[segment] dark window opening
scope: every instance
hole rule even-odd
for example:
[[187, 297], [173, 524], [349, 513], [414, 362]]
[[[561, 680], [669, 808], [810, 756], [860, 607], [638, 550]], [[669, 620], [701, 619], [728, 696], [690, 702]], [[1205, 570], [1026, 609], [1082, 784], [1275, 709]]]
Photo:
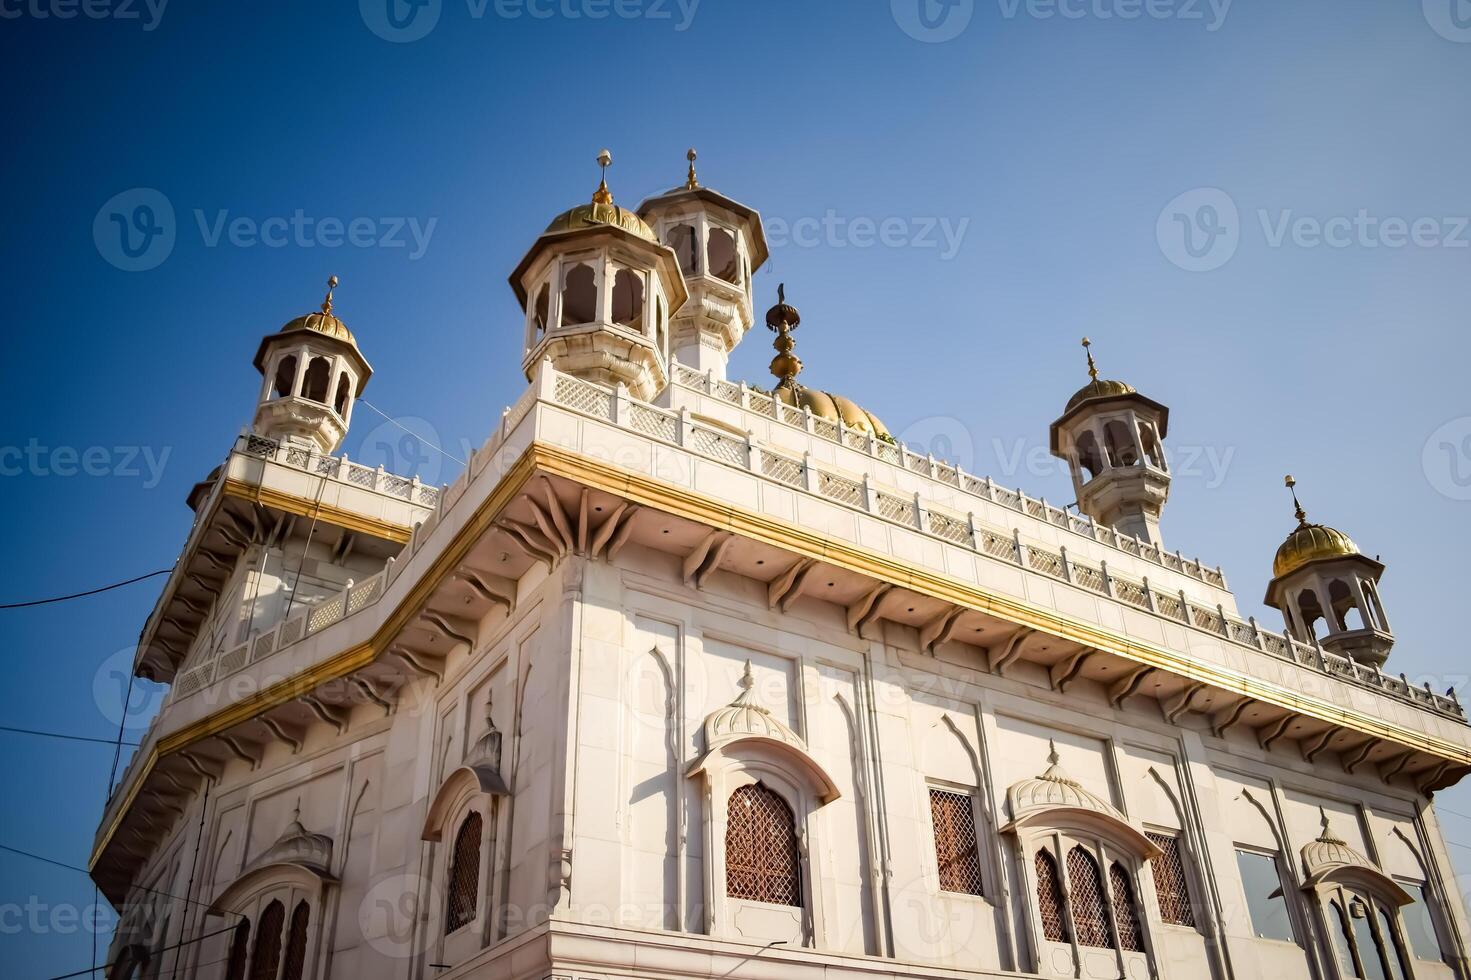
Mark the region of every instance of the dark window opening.
[[595, 322], [597, 314], [597, 300], [594, 269], [587, 264], [579, 264], [566, 271], [562, 296], [561, 325], [565, 326]]

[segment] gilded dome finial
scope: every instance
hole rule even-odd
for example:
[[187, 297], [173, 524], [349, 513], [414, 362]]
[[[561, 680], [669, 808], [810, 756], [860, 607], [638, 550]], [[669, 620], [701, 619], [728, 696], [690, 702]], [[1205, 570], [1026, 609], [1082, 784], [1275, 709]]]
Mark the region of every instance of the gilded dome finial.
[[1284, 483], [1291, 493], [1295, 508], [1295, 515], [1299, 522], [1299, 526], [1307, 527], [1306, 514], [1297, 497], [1295, 491], [1296, 482], [1293, 476], [1289, 474], [1285, 478]]
[[611, 165], [612, 159], [610, 151], [606, 148], [601, 150], [597, 157], [597, 161], [601, 169], [600, 184], [592, 197], [592, 204], [612, 205], [613, 197], [606, 183], [606, 168]]
[[324, 299], [321, 308], [322, 313], [326, 315], [332, 315], [333, 309], [333, 293], [339, 282], [338, 277], [333, 275], [328, 278], [327, 284], [328, 288]]
[[778, 335], [773, 342], [777, 354], [770, 363], [770, 371], [779, 381], [778, 388], [796, 388], [795, 378], [802, 369], [802, 361], [793, 353], [795, 342], [791, 332], [800, 324], [800, 316], [797, 310], [785, 302], [784, 283], [778, 285], [778, 303], [769, 309], [766, 315], [766, 325]]
[[1089, 374], [1092, 381], [1097, 382], [1099, 373], [1095, 361], [1091, 352], [1091, 341], [1086, 335], [1082, 340], [1082, 345], [1086, 352]]
[[695, 167], [695, 161], [697, 158], [697, 151], [692, 147], [687, 152], [687, 159], [689, 162], [687, 179], [685, 184], [685, 188], [691, 190], [699, 188]]

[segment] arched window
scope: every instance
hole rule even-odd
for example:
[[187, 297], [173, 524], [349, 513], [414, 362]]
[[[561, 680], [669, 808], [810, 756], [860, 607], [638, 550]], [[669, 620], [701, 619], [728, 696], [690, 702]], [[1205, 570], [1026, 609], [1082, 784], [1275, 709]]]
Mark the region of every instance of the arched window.
[[561, 326], [567, 326], [594, 322], [597, 317], [596, 279], [593, 268], [585, 263], [578, 263], [565, 272], [561, 301]]
[[781, 796], [758, 782], [737, 788], [729, 798], [726, 837], [727, 896], [734, 898], [790, 906], [801, 906], [800, 858], [792, 810]]
[[1104, 894], [1100, 870], [1096, 861], [1081, 845], [1075, 845], [1067, 855], [1067, 867], [1072, 915], [1079, 945], [1107, 948], [1112, 946], [1105, 914]]
[[248, 918], [242, 918], [235, 928], [232, 935], [230, 952], [224, 980], [245, 980], [249, 946], [250, 922]]
[[1392, 915], [1383, 905], [1376, 902], [1375, 907], [1378, 913], [1378, 923], [1383, 942], [1392, 957], [1388, 965], [1392, 976], [1399, 980], [1408, 975], [1406, 951], [1402, 945], [1399, 934], [1395, 929]]
[[464, 818], [455, 837], [450, 864], [445, 932], [450, 933], [475, 920], [478, 903], [478, 884], [482, 828], [482, 818], [478, 812], [472, 811]]
[[628, 269], [618, 269], [614, 278], [612, 302], [612, 317], [614, 322], [638, 332], [643, 332], [644, 308], [644, 281], [642, 275], [636, 271]]
[[334, 408], [338, 415], [345, 417], [347, 405], [351, 391], [349, 377], [345, 372], [340, 375], [334, 402]]
[[285, 915], [284, 907], [279, 900], [272, 900], [261, 914], [251, 960], [250, 980], [275, 980], [280, 960], [282, 933]]
[[1308, 640], [1319, 633], [1316, 626], [1317, 621], [1325, 618], [1323, 611], [1316, 592], [1310, 588], [1301, 591], [1298, 597], [1297, 604], [1303, 628], [1306, 632]]
[[297, 358], [293, 355], [287, 355], [279, 360], [273, 385], [275, 397], [279, 398], [291, 395], [294, 387], [297, 368]]
[[1110, 883], [1116, 933], [1118, 938], [1119, 947], [1126, 951], [1143, 952], [1142, 934], [1130, 879], [1127, 873], [1119, 863], [1115, 862], [1110, 868]]
[[1151, 861], [1157, 898], [1162, 920], [1167, 923], [1194, 927], [1195, 923], [1179, 840], [1176, 836], [1149, 832], [1148, 837], [1161, 850], [1161, 854]]
[[682, 224], [671, 227], [667, 235], [667, 245], [677, 256], [681, 271], [686, 276], [695, 275], [698, 270], [698, 251], [695, 231], [692, 226]]
[[1123, 421], [1115, 419], [1106, 423], [1104, 431], [1107, 449], [1112, 465], [1117, 467], [1138, 465], [1139, 460], [1134, 440], [1130, 435], [1128, 427]]
[[735, 239], [729, 232], [720, 228], [711, 228], [708, 241], [708, 249], [709, 269], [711, 274], [734, 284], [740, 282], [740, 264]]
[[280, 980], [302, 980], [305, 961], [307, 938], [307, 930], [310, 913], [308, 903], [304, 899], [298, 903], [293, 912], [286, 944], [285, 962]]
[[1329, 597], [1335, 619], [1346, 630], [1357, 630], [1365, 628], [1366, 624], [1362, 611], [1349, 585], [1342, 580], [1336, 579], [1329, 585]]
[[1077, 445], [1077, 452], [1080, 466], [1086, 471], [1088, 479], [1092, 479], [1106, 468], [1096, 440], [1092, 432], [1084, 432], [1078, 440]]
[[1054, 942], [1069, 942], [1069, 936], [1063, 909], [1063, 898], [1057, 865], [1051, 854], [1044, 849], [1039, 849], [1035, 856], [1035, 867], [1037, 882], [1037, 896], [1044, 938]]
[[309, 365], [304, 380], [304, 395], [308, 398], [323, 404], [327, 403], [330, 380], [330, 365], [326, 357], [314, 357]]
[[545, 332], [548, 326], [549, 318], [549, 287], [548, 283], [543, 283], [538, 290], [533, 306], [532, 319], [534, 333], [533, 344], [537, 342]]
[[1335, 900], [1328, 903], [1333, 918], [1329, 930], [1344, 976], [1349, 977], [1359, 977], [1359, 971], [1354, 959], [1352, 934], [1347, 917], [1340, 903]]
[[1163, 452], [1154, 427], [1148, 424], [1141, 424], [1139, 428], [1145, 455], [1149, 462], [1156, 467], [1163, 470], [1167, 468]]

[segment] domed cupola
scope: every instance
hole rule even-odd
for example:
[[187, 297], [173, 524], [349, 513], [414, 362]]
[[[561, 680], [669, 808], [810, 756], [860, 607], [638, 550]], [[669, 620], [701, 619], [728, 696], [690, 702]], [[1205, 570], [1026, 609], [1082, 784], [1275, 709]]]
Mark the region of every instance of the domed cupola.
[[606, 149], [597, 157], [604, 175], [590, 202], [567, 210], [553, 219], [512, 273], [509, 281], [525, 313], [524, 371], [530, 380], [537, 363], [548, 358], [559, 371], [611, 386], [623, 383], [635, 399], [651, 400], [667, 385], [670, 319], [684, 304], [688, 294], [673, 251], [660, 244], [654, 232], [641, 217], [615, 204], [605, 178], [611, 155]]
[[772, 393], [777, 400], [789, 405], [810, 411], [814, 417], [833, 422], [842, 422], [846, 427], [892, 441], [892, 436], [879, 418], [846, 397], [804, 386], [795, 380], [803, 368], [802, 361], [794, 354], [795, 342], [793, 333], [800, 323], [800, 313], [785, 301], [784, 284], [778, 286], [778, 303], [767, 311], [766, 324], [777, 335], [772, 344], [777, 353], [770, 363], [770, 371], [779, 380]]
[[1325, 649], [1369, 666], [1383, 666], [1394, 640], [1384, 614], [1377, 586], [1385, 565], [1362, 554], [1349, 535], [1326, 525], [1310, 523], [1295, 493], [1296, 482], [1289, 474], [1285, 481], [1292, 494], [1298, 524], [1277, 549], [1273, 563], [1273, 576], [1264, 599], [1267, 604], [1282, 611], [1289, 632], [1302, 643], [1320, 642]]
[[759, 213], [699, 183], [695, 170], [696, 150], [688, 150], [689, 171], [683, 184], [643, 202], [637, 212], [676, 254], [690, 299], [672, 320], [671, 348], [675, 361], [724, 381], [729, 355], [753, 324], [752, 277], [769, 256]]
[[373, 373], [346, 324], [333, 313], [333, 294], [339, 279], [332, 275], [320, 311], [299, 316], [262, 339], [253, 364], [264, 376], [254, 420], [254, 431], [263, 436], [329, 454], [338, 449], [346, 435], [355, 401]]
[[1068, 461], [1079, 509], [1101, 523], [1160, 547], [1159, 515], [1168, 497], [1171, 478], [1162, 446], [1168, 428], [1168, 409], [1123, 381], [1100, 379], [1088, 337], [1083, 340], [1091, 380], [1068, 399], [1063, 415], [1050, 426], [1051, 454]]

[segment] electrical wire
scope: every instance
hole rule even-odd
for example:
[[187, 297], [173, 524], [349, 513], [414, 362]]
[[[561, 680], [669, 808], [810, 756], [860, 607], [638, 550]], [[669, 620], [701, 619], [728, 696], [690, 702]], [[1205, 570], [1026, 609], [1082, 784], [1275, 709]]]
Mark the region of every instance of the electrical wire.
[[[156, 951], [157, 955], [211, 938], [224, 933], [234, 931], [236, 925], [231, 925], [207, 934], [188, 940], [184, 940], [162, 948]], [[49, 980], [62, 980], [94, 974], [99, 969], [104, 971], [116, 965], [116, 961], [99, 966], [95, 966], [49, 978]]]
[[0, 604], [0, 610], [24, 608], [72, 600], [102, 593], [136, 583], [156, 576], [169, 574], [173, 569], [163, 569], [94, 589], [62, 596], [12, 603]]
[[379, 415], [391, 424], [417, 439], [449, 459], [463, 466], [464, 462], [422, 436], [405, 427], [395, 419], [383, 412], [365, 399], [359, 396], [356, 400]]
[[[86, 868], [70, 864], [29, 851], [0, 843], [0, 850], [63, 869], [89, 875], [90, 871]], [[162, 896], [195, 905], [209, 907], [209, 903], [195, 901], [161, 889], [142, 886], [133, 886], [138, 891]], [[243, 913], [221, 909], [221, 914], [247, 918]]]
[[[0, 732], [51, 738], [57, 739], [102, 744], [114, 747], [118, 743], [118, 739], [76, 735], [0, 725]], [[130, 741], [123, 741], [122, 744], [132, 747], [137, 747], [141, 743]]]

